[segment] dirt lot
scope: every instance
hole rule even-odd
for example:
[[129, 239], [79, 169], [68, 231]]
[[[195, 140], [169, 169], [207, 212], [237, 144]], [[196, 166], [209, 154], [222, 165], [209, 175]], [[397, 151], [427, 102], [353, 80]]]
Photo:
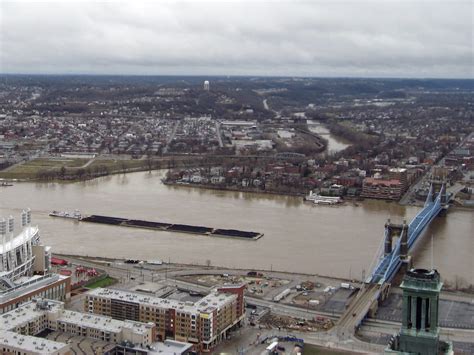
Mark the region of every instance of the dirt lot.
[[221, 285], [227, 283], [246, 283], [248, 286], [247, 291], [248, 293], [258, 295], [263, 297], [267, 296], [270, 292], [276, 288], [279, 288], [289, 284], [290, 280], [279, 279], [263, 276], [259, 277], [255, 277], [240, 275], [216, 274], [211, 275], [192, 275], [181, 277], [183, 281], [193, 282], [208, 286], [212, 286]]
[[278, 328], [279, 330], [283, 328], [288, 329], [300, 331], [310, 331], [327, 330], [333, 327], [333, 322], [329, 319], [324, 317], [320, 317], [317, 319], [309, 321], [298, 319], [292, 317], [276, 315], [269, 313], [262, 317], [259, 321], [259, 325], [265, 328], [270, 329]]

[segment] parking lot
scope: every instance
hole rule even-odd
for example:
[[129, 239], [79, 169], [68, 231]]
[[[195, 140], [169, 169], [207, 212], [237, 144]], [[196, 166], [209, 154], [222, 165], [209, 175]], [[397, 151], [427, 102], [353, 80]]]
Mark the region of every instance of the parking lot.
[[[472, 303], [442, 299], [441, 298], [439, 305], [439, 318], [440, 326], [451, 328], [465, 328], [474, 329], [474, 301], [470, 301]], [[379, 308], [376, 318], [379, 319], [401, 322], [402, 314], [402, 295], [392, 293], [386, 301]]]

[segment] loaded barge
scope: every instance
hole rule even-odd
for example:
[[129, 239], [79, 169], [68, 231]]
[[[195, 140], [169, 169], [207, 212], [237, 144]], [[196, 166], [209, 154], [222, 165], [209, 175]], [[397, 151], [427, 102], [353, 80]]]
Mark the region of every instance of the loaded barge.
[[158, 222], [139, 220], [97, 215], [92, 215], [83, 217], [78, 220], [85, 222], [104, 224], [128, 227], [142, 228], [161, 231], [188, 233], [212, 236], [217, 237], [226, 237], [243, 239], [248, 240], [257, 240], [263, 236], [263, 233], [244, 231], [229, 229], [224, 229], [190, 225]]

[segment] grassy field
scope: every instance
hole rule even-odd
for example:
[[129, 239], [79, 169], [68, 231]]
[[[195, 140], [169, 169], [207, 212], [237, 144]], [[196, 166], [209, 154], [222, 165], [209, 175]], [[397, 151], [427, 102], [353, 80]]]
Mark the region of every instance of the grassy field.
[[86, 286], [88, 288], [92, 289], [102, 287], [107, 287], [116, 283], [117, 281], [117, 279], [107, 276], [106, 278], [99, 280], [93, 283]]
[[87, 163], [90, 159], [74, 158], [69, 159], [67, 158], [50, 159], [42, 158], [38, 158], [15, 166], [7, 171], [0, 171], [0, 178], [9, 179], [34, 179], [39, 171], [46, 170], [59, 170], [63, 166], [66, 168], [77, 168], [82, 166]]
[[147, 167], [147, 160], [133, 160], [111, 159], [95, 159], [88, 167], [92, 168], [100, 166], [104, 166], [108, 168], [110, 172], [118, 171], [142, 167]]
[[26, 163], [27, 165], [32, 166], [49, 167], [53, 167], [57, 168], [62, 166], [69, 167], [80, 167], [87, 163], [90, 159], [82, 158], [56, 158], [52, 159], [42, 158], [37, 158], [39, 159], [32, 160]]
[[[80, 180], [103, 175], [133, 171], [146, 170], [150, 169], [150, 161], [147, 159], [142, 160], [138, 159], [111, 159], [97, 158], [92, 160], [83, 158], [39, 158], [9, 168], [0, 172], [0, 178], [5, 179], [9, 179], [32, 180], [37, 179], [50, 180], [59, 179], [59, 172], [62, 167], [66, 168], [65, 175], [67, 180]], [[155, 158], [151, 162], [151, 169], [164, 168], [168, 166], [167, 158]], [[176, 162], [178, 162], [191, 159], [188, 157], [171, 158]], [[80, 169], [88, 162], [91, 162], [84, 169]], [[47, 172], [52, 174], [43, 174]]]

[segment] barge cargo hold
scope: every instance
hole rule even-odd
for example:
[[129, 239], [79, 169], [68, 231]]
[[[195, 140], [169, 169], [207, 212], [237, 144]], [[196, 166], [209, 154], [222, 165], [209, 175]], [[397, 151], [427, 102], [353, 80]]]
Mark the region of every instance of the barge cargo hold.
[[79, 219], [80, 221], [87, 222], [119, 226], [139, 228], [149, 229], [159, 231], [165, 231], [187, 233], [218, 237], [237, 238], [247, 240], [257, 240], [263, 236], [263, 233], [230, 229], [223, 229], [200, 226], [166, 223], [122, 218], [98, 215], [90, 215]]

